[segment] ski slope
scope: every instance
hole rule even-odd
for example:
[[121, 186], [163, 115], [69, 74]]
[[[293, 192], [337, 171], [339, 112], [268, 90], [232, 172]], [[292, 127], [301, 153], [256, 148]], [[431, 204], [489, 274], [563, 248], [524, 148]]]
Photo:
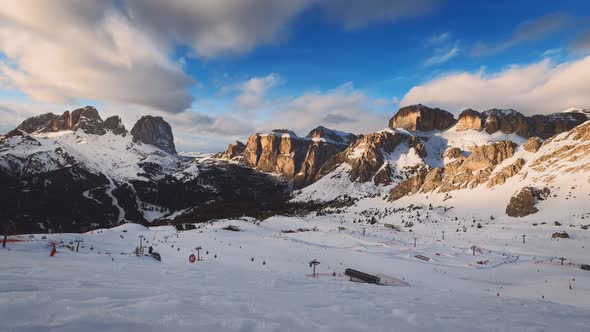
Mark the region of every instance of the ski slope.
[[[560, 227], [548, 223], [537, 227], [499, 220], [488, 223], [481, 229], [469, 227], [467, 232], [455, 232], [458, 223], [469, 224], [471, 220], [455, 220], [435, 208], [430, 212], [431, 224], [416, 223], [411, 232], [399, 224], [402, 218], [409, 219], [417, 210], [391, 215], [389, 221], [403, 228], [398, 232], [379, 223], [372, 225], [353, 221], [362, 218], [352, 210], [345, 214], [296, 218], [276, 216], [260, 222], [252, 219], [218, 221], [200, 225], [194, 230], [178, 232], [170, 226], [148, 228], [133, 224], [81, 234], [35, 235], [23, 242], [8, 243], [8, 248], [0, 249], [0, 323], [3, 331], [357, 331], [365, 330], [390, 331], [585, 331], [590, 325], [590, 273], [573, 265], [585, 262], [590, 232], [565, 226], [573, 239], [550, 239], [550, 233]], [[342, 273], [348, 267], [379, 275], [389, 283], [385, 286], [350, 282]], [[142, 234], [145, 244], [161, 254], [162, 263], [146, 256], [137, 257], [133, 253]], [[308, 263], [312, 259], [320, 260], [319, 277], [313, 278]], [[84, 240], [78, 254], [64, 246], [79, 238]], [[187, 257], [202, 245], [201, 261], [190, 264]], [[49, 257], [50, 241], [60, 243], [56, 257]], [[222, 229], [229, 225], [240, 227], [240, 233]], [[569, 258], [563, 267], [556, 258], [562, 256]], [[282, 233], [300, 228], [310, 229], [306, 232]], [[416, 255], [430, 257], [430, 261], [417, 260]], [[526, 244], [522, 243], [521, 232], [527, 233]], [[470, 246], [475, 244], [477, 248], [475, 257]]]

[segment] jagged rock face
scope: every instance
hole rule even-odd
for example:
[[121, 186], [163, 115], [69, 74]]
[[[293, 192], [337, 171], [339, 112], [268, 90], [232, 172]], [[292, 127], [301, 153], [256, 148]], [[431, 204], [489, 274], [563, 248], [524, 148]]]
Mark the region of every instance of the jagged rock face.
[[495, 174], [488, 182], [487, 187], [491, 188], [497, 185], [501, 185], [505, 183], [507, 179], [508, 179], [517, 174], [522, 169], [526, 162], [524, 159], [520, 158], [513, 163], [501, 169], [501, 171]]
[[529, 124], [527, 118], [519, 112], [512, 110], [505, 110], [493, 109], [483, 112], [482, 114], [485, 120], [484, 129], [487, 133], [491, 134], [500, 131], [507, 134], [511, 134], [514, 133], [523, 137], [529, 137]]
[[345, 164], [349, 166], [348, 175], [351, 181], [362, 182], [367, 182], [371, 181], [377, 185], [386, 185], [391, 183], [395, 180], [403, 180], [423, 168], [425, 164], [409, 166], [407, 168], [395, 170], [398, 174], [394, 178], [394, 169], [388, 159], [390, 154], [404, 141], [408, 148], [413, 148], [418, 156], [423, 156], [427, 153], [421, 139], [412, 135], [408, 135], [394, 131], [383, 131], [366, 135], [362, 135], [352, 144], [346, 149], [328, 160], [318, 173], [318, 179], [328, 174], [341, 165]]
[[6, 135], [8, 137], [19, 135], [21, 131], [31, 134], [35, 132], [55, 132], [65, 130], [81, 130], [89, 134], [104, 135], [108, 129], [117, 135], [125, 135], [127, 132], [118, 116], [108, 118], [104, 123], [95, 107], [87, 106], [70, 112], [68, 110], [59, 116], [52, 113], [45, 114], [30, 118], [24, 121], [17, 128]]
[[446, 158], [453, 159], [457, 158], [461, 156], [461, 149], [456, 147], [453, 147], [448, 149], [443, 153], [443, 157]]
[[118, 135], [125, 136], [127, 133], [127, 131], [121, 120], [119, 116], [111, 116], [104, 121], [104, 128], [107, 130], [112, 131], [113, 134]]
[[[417, 193], [418, 191], [425, 193], [433, 191], [438, 189], [439, 192], [446, 192], [468, 188], [473, 188], [488, 181], [496, 166], [514, 155], [516, 144], [511, 141], [506, 140], [473, 148], [469, 157], [460, 156], [445, 165], [444, 168], [435, 168], [424, 174], [419, 173], [402, 182], [390, 191], [389, 200], [395, 200], [404, 195]], [[517, 173], [521, 169], [516, 166], [513, 168], [509, 168], [500, 172], [504, 174], [503, 181]], [[498, 176], [497, 182], [501, 182], [500, 176]]]
[[389, 200], [393, 201], [397, 200], [405, 196], [410, 195], [417, 193], [424, 184], [425, 180], [426, 172], [420, 172], [416, 175], [402, 182], [391, 190], [389, 194]]
[[535, 206], [537, 200], [545, 200], [550, 194], [550, 190], [546, 187], [542, 189], [537, 189], [530, 187], [523, 187], [519, 193], [511, 197], [510, 201], [506, 208], [506, 215], [513, 217], [523, 217], [538, 212], [538, 210]]
[[177, 154], [174, 143], [174, 139], [171, 127], [162, 117], [142, 116], [132, 128], [131, 133], [134, 142], [141, 142], [147, 144], [153, 145], [170, 154]]
[[457, 131], [464, 131], [470, 129], [479, 131], [483, 130], [484, 121], [483, 117], [481, 113], [475, 110], [471, 109], [465, 109], [459, 116], [456, 128]]
[[244, 159], [247, 165], [262, 171], [267, 172], [278, 173], [291, 178], [295, 176], [300, 169], [310, 144], [309, 140], [296, 136], [293, 132], [274, 131], [267, 135], [255, 134], [250, 136], [244, 152]]
[[523, 217], [538, 212], [538, 210], [535, 206], [535, 199], [534, 192], [533, 188], [529, 187], [524, 187], [520, 192], [511, 198], [509, 204], [507, 205], [505, 213], [509, 216], [514, 217]]
[[[351, 166], [350, 177], [351, 181], [366, 182], [371, 181], [380, 169], [385, 161], [384, 153], [391, 153], [407, 136], [397, 133], [381, 132], [362, 136], [348, 149], [352, 152], [349, 156], [348, 164]], [[376, 184], [388, 184], [391, 180], [387, 177], [382, 176], [377, 178]], [[359, 153], [360, 157], [355, 158]]]
[[422, 131], [443, 130], [452, 126], [455, 120], [452, 114], [444, 110], [437, 108], [433, 109], [422, 105], [414, 105], [400, 108], [397, 113], [390, 120], [389, 127], [394, 128], [401, 128], [413, 131]]
[[536, 152], [539, 150], [542, 144], [542, 142], [540, 138], [536, 137], [530, 137], [524, 145], [523, 143], [523, 149], [529, 152], [535, 153]]
[[548, 115], [533, 115], [529, 119], [531, 130], [531, 135], [546, 139], [566, 131], [568, 131], [589, 120], [585, 113], [569, 112], [571, 113], [556, 113]]
[[236, 141], [236, 142], [229, 144], [225, 151], [221, 153], [214, 155], [215, 158], [225, 159], [229, 160], [233, 160], [237, 158], [242, 157], [244, 152], [246, 148], [246, 145], [239, 141]]
[[[590, 122], [586, 122], [581, 125], [569, 131], [568, 133], [553, 137], [543, 143], [543, 147], [547, 145], [554, 145], [558, 148], [552, 149], [535, 158], [530, 164], [532, 170], [543, 173], [548, 173], [556, 171], [561, 171], [570, 173], [585, 172], [590, 172]], [[565, 144], [561, 143], [565, 141]]]
[[300, 187], [313, 182], [317, 179], [317, 175], [322, 166], [333, 156], [344, 150], [350, 142], [356, 139], [356, 135], [331, 130], [324, 127], [318, 127], [310, 132], [306, 138], [296, 136], [293, 132], [286, 130], [275, 130], [269, 134], [254, 134], [249, 137], [243, 154], [244, 162], [249, 166], [265, 172], [277, 173], [293, 179], [296, 187]]
[[9, 137], [17, 135], [22, 131], [30, 134], [31, 133], [44, 130], [54, 119], [58, 118], [58, 116], [52, 113], [48, 113], [29, 118], [25, 120], [14, 130], [8, 133], [5, 137]]

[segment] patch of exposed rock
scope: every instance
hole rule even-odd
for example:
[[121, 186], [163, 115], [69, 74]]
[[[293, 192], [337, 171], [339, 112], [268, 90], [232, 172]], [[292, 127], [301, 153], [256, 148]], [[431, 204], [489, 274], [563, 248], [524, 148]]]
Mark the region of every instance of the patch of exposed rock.
[[168, 153], [176, 155], [177, 153], [175, 149], [173, 133], [171, 127], [162, 117], [146, 116], [142, 116], [136, 123], [131, 130], [131, 134], [134, 142], [138, 142], [153, 145]]
[[566, 131], [568, 131], [589, 120], [586, 114], [574, 112], [569, 112], [567, 113], [557, 113], [546, 115], [532, 115], [529, 119], [531, 130], [531, 135], [546, 139]]
[[520, 158], [513, 163], [503, 168], [490, 179], [487, 185], [489, 189], [497, 185], [501, 185], [505, 183], [507, 179], [511, 178], [518, 173], [522, 169], [526, 162], [524, 159]]
[[412, 195], [418, 192], [423, 185], [425, 181], [426, 172], [419, 172], [418, 174], [400, 183], [392, 189], [390, 190], [389, 195], [389, 200], [394, 201], [408, 195]]
[[482, 114], [476, 110], [470, 109], [465, 109], [459, 116], [456, 128], [457, 131], [464, 131], [470, 129], [480, 131], [483, 129], [484, 120]]
[[505, 213], [509, 216], [514, 217], [523, 217], [538, 212], [538, 210], [535, 206], [535, 200], [534, 191], [532, 187], [523, 187], [519, 193], [511, 197], [509, 204], [507, 205]]
[[509, 140], [505, 140], [473, 148], [470, 157], [461, 157], [445, 165], [443, 178], [440, 189], [441, 193], [459, 189], [468, 188], [473, 188], [487, 181], [492, 172], [496, 166], [514, 155], [516, 144]]
[[409, 165], [401, 169], [394, 169], [389, 159], [394, 151], [400, 144], [405, 143], [404, 147], [415, 153], [419, 157], [425, 156], [426, 152], [423, 140], [418, 137], [395, 131], [383, 131], [366, 135], [362, 135], [344, 151], [330, 158], [320, 170], [318, 174], [319, 178], [329, 173], [342, 164], [346, 164], [349, 166], [348, 177], [353, 181], [365, 183], [370, 181], [378, 185], [386, 185], [392, 183], [394, 179], [403, 181], [425, 166], [423, 164], [413, 165]]
[[523, 149], [529, 152], [535, 153], [536, 152], [539, 150], [542, 144], [542, 142], [540, 138], [538, 137], [530, 137], [524, 145], [523, 143]]
[[453, 159], [457, 158], [461, 156], [461, 149], [456, 147], [451, 147], [453, 148], [449, 148], [443, 153], [443, 157], [446, 158]]
[[537, 189], [530, 187], [523, 187], [521, 191], [512, 197], [511, 198], [509, 203], [506, 208], [506, 215], [513, 217], [523, 217], [538, 212], [538, 210], [535, 206], [537, 201], [541, 200], [545, 200], [550, 194], [550, 190], [546, 187], [542, 189]]
[[[425, 193], [437, 190], [440, 192], [446, 192], [468, 188], [473, 188], [488, 181], [495, 167], [507, 159], [514, 155], [516, 144], [509, 140], [505, 140], [473, 148], [470, 155], [466, 157], [460, 155], [451, 162], [445, 164], [444, 168], [437, 167], [424, 174], [417, 174], [400, 183], [390, 191], [390, 199], [398, 199], [402, 193], [409, 194], [415, 194], [419, 188], [421, 192]], [[506, 169], [506, 175], [515, 172], [515, 170]]]
[[437, 108], [433, 109], [423, 105], [419, 104], [404, 107], [399, 109], [397, 113], [390, 119], [389, 127], [394, 128], [401, 128], [413, 131], [422, 131], [443, 130], [452, 126], [455, 121], [454, 116], [450, 113], [444, 110]]
[[569, 234], [567, 232], [563, 231], [564, 232], [555, 232], [552, 234], [552, 238], [558, 238], [565, 239], [570, 238]]
[[351, 133], [343, 132], [330, 129], [322, 126], [318, 126], [318, 127], [310, 131], [306, 137], [313, 140], [318, 141], [324, 141], [333, 143], [340, 144], [348, 145], [356, 140], [357, 136]]
[[491, 109], [482, 113], [482, 115], [485, 120], [484, 129], [487, 133], [491, 134], [499, 131], [503, 133], [510, 134], [514, 133], [523, 137], [529, 137], [529, 124], [527, 118], [520, 113], [514, 110]]
[[215, 159], [216, 158], [231, 160], [242, 157], [244, 152], [246, 148], [245, 144], [239, 141], [235, 141], [235, 142], [228, 145], [225, 151], [214, 155]]

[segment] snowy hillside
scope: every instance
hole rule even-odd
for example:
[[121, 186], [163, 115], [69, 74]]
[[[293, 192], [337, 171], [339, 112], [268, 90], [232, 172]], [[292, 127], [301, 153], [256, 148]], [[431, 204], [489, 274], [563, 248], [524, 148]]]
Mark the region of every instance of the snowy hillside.
[[[576, 265], [588, 259], [582, 248], [590, 239], [588, 231], [577, 231], [573, 239], [550, 239], [548, 235], [554, 230], [566, 228], [549, 224], [534, 228], [522, 223], [494, 222], [480, 229], [468, 227], [467, 232], [454, 232], [456, 223], [437, 207], [429, 214], [439, 222], [417, 225], [413, 232], [397, 231], [380, 225], [354, 223], [355, 214], [299, 218], [273, 217], [261, 223], [251, 219], [222, 221], [198, 226], [195, 230], [177, 232], [170, 226], [148, 228], [132, 224], [80, 234], [36, 235], [21, 242], [12, 242], [0, 252], [3, 268], [0, 272], [1, 307], [0, 320], [5, 331], [39, 330], [50, 331], [194, 331], [196, 327], [210, 331], [293, 331], [316, 330], [327, 331], [394, 330], [413, 331], [436, 330], [460, 331], [585, 330], [589, 323], [590, 273], [579, 269]], [[381, 276], [382, 286], [350, 282], [343, 272], [348, 267]], [[161, 263], [148, 256], [136, 257], [133, 253], [142, 235], [145, 248], [150, 246], [162, 256]], [[391, 222], [398, 224], [400, 220], [423, 210], [393, 214]], [[203, 260], [191, 264], [188, 259], [198, 245]], [[308, 264], [313, 259], [320, 261], [315, 279]], [[49, 258], [50, 242], [58, 243], [56, 256]], [[223, 230], [227, 225], [237, 226], [241, 232]], [[79, 252], [75, 252], [76, 239], [83, 240]], [[522, 243], [521, 233], [527, 233], [526, 244]], [[557, 258], [568, 257], [563, 266]], [[23, 320], [22, 313], [34, 313]]]

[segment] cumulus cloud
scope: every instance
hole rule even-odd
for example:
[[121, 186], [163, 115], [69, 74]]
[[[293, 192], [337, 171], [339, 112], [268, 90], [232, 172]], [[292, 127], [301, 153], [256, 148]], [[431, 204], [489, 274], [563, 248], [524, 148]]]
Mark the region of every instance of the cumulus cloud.
[[354, 88], [351, 84], [346, 84], [335, 89], [324, 92], [316, 91], [304, 93], [300, 96], [283, 101], [273, 110], [268, 118], [259, 125], [259, 129], [263, 131], [278, 128], [288, 128], [300, 135], [305, 135], [312, 129], [320, 125], [330, 128], [355, 133], [367, 133], [382, 129], [387, 126], [388, 117], [392, 112], [386, 105], [383, 110], [378, 108], [379, 103], [375, 103], [375, 99]]
[[250, 50], [260, 44], [272, 43], [281, 37], [291, 19], [303, 11], [313, 0], [198, 0], [191, 1], [181, 0], [127, 0], [126, 4], [130, 15], [138, 24], [163, 40], [174, 41], [190, 45], [199, 56], [210, 57], [225, 53], [240, 53]]
[[504, 41], [490, 44], [480, 41], [474, 46], [471, 53], [476, 56], [485, 56], [495, 54], [513, 47], [522, 43], [540, 39], [564, 28], [570, 20], [569, 16], [566, 13], [558, 12], [523, 22], [514, 29], [510, 37]]
[[588, 82], [590, 82], [590, 56], [582, 59], [554, 65], [549, 59], [528, 66], [514, 66], [496, 73], [486, 73], [482, 70], [476, 73], [462, 72], [450, 73], [437, 78], [422, 85], [412, 88], [401, 101], [400, 106], [421, 103], [443, 108], [456, 113], [467, 108], [472, 108], [482, 110], [493, 108], [514, 108], [526, 114], [537, 114], [557, 112], [570, 107], [590, 108], [590, 94], [588, 94]]
[[170, 112], [179, 112], [189, 107], [193, 99], [188, 89], [194, 81], [175, 63], [170, 61], [167, 53], [147, 35], [133, 26], [126, 16], [117, 11], [109, 2], [51, 1], [22, 0], [3, 3], [0, 9], [0, 52], [6, 56], [0, 62], [0, 74], [3, 78], [3, 84], [19, 90], [40, 101], [54, 103], [71, 103], [78, 99], [86, 99], [110, 102], [143, 105]]

